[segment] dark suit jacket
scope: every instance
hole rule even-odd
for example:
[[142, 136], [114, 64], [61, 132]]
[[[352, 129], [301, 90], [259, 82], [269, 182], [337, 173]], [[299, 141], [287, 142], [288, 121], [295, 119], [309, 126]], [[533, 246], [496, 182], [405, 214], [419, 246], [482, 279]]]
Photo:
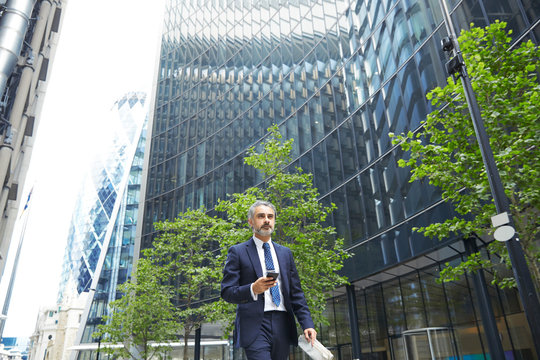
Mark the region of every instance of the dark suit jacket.
[[[238, 304], [233, 341], [236, 347], [245, 347], [251, 344], [259, 333], [264, 313], [264, 294], [258, 294], [257, 301], [253, 300], [250, 289], [251, 284], [264, 275], [262, 270], [254, 239], [232, 246], [229, 250], [224, 270], [224, 274], [221, 286], [221, 297], [227, 302]], [[297, 270], [290, 249], [273, 242], [281, 274], [281, 290], [283, 294], [285, 307], [289, 316], [289, 327], [290, 343], [296, 345], [298, 341], [294, 315], [303, 329], [314, 328], [314, 325], [301, 286]]]

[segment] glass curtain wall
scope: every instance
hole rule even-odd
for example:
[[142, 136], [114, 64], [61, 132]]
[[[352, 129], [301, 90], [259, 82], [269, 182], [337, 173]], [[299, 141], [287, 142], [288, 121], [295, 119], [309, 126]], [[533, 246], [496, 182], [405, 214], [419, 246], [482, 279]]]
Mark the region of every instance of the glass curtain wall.
[[314, 174], [314, 181], [323, 201], [336, 203], [339, 209], [331, 219], [350, 248], [359, 247], [359, 255], [347, 267], [347, 275], [358, 278], [383, 266], [391, 265], [439, 245], [412, 232], [411, 228], [418, 224], [445, 219], [451, 210], [439, 204], [439, 193], [425, 184], [408, 182], [409, 176], [406, 170], [398, 168], [396, 160], [403, 156], [401, 150], [392, 147], [388, 133], [415, 130], [431, 109], [424, 96], [429, 90], [445, 81], [444, 55], [439, 48], [442, 22], [436, 1], [307, 1], [279, 3], [275, 1], [217, 2], [173, 1], [168, 2], [166, 26], [163, 37], [143, 224], [143, 248], [151, 244], [154, 222], [170, 218], [187, 209], [204, 206], [212, 210], [218, 199], [258, 184], [262, 179], [243, 163], [244, 150], [263, 141], [269, 125], [276, 123], [286, 138], [294, 138], [294, 163]]
[[134, 158], [141, 133], [147, 118], [146, 93], [128, 93], [114, 104], [111, 114], [109, 126], [103, 133], [101, 141], [96, 148], [92, 164], [83, 180], [74, 209], [66, 246], [59, 290], [58, 301], [59, 305], [63, 298], [77, 295], [89, 291], [98, 268], [100, 258], [110, 242], [112, 226], [115, 222], [129, 177], [129, 172]]
[[[153, 222], [173, 218], [188, 208], [213, 208], [219, 199], [262, 183], [261, 175], [242, 163], [246, 148], [261, 145], [271, 124], [278, 124], [285, 139], [294, 138], [293, 163], [312, 173], [323, 203], [336, 203], [338, 209], [329, 220], [354, 255], [346, 264], [342, 272], [355, 282], [457, 241], [454, 237], [442, 241], [426, 238], [412, 231], [413, 227], [443, 221], [453, 214], [452, 209], [441, 201], [440, 191], [421, 181], [410, 183], [408, 170], [397, 167], [397, 160], [405, 156], [399, 147], [393, 147], [388, 134], [417, 130], [428, 113], [434, 110], [424, 96], [429, 90], [446, 83], [445, 56], [439, 42], [446, 34], [438, 0], [273, 0], [221, 1], [169, 0], [167, 4], [159, 67], [142, 229], [142, 248], [150, 246], [154, 235]], [[357, 294], [359, 312], [366, 315], [360, 323], [362, 351], [398, 358], [404, 351], [401, 338], [404, 331], [422, 326], [427, 328], [452, 323], [456, 344], [475, 343], [474, 353], [484, 353], [481, 328], [474, 311], [470, 284], [466, 282], [442, 286], [420, 273], [369, 286]], [[537, 0], [449, 0], [456, 31], [469, 27], [470, 22], [483, 26], [496, 20], [507, 21], [515, 36], [538, 42], [540, 10]], [[343, 325], [346, 308], [341, 305], [335, 310], [338, 298], [330, 300], [334, 328], [322, 329], [325, 338], [345, 353], [351, 349]]]
[[[59, 295], [59, 305], [63, 297], [74, 297], [84, 292], [90, 293], [80, 320], [80, 327], [75, 339], [75, 345], [98, 342], [92, 335], [98, 324], [103, 323], [103, 316], [108, 314], [110, 302], [121, 296], [116, 290], [118, 285], [124, 283], [130, 276], [133, 264], [135, 236], [138, 211], [148, 115], [148, 105], [145, 93], [131, 92], [115, 102], [110, 123], [103, 136], [105, 139], [101, 151], [83, 184], [74, 214], [68, 240]], [[73, 358], [93, 358], [91, 351], [74, 351]]]
[[81, 342], [88, 343], [98, 341], [91, 336], [97, 329], [97, 325], [103, 323], [103, 316], [110, 315], [108, 304], [120, 297], [121, 293], [117, 292], [117, 286], [125, 282], [131, 274], [133, 263], [133, 257], [139, 202], [143, 160], [146, 137], [146, 124], [142, 131], [130, 171], [127, 186], [122, 197], [120, 208], [115, 223], [101, 270], [86, 322]]
[[[415, 335], [422, 338], [416, 340], [416, 349], [425, 359], [430, 358], [430, 351], [427, 347], [428, 331], [431, 338], [433, 350], [440, 359], [454, 358], [479, 359], [489, 359], [487, 344], [483, 330], [479, 307], [469, 275], [453, 283], [439, 284], [436, 280], [443, 264], [439, 263], [367, 288], [356, 287], [355, 291], [358, 316], [357, 326], [360, 331], [362, 359], [405, 359], [407, 336]], [[527, 329], [527, 324], [517, 291], [513, 289], [502, 290], [490, 285], [488, 287], [505, 355], [509, 359], [535, 359], [534, 341]], [[336, 296], [328, 299], [327, 317], [331, 322], [330, 326], [322, 326], [318, 336], [322, 342], [330, 348], [337, 359], [350, 359], [350, 326], [345, 296]], [[294, 355], [301, 359], [301, 351], [297, 350]], [[461, 262], [461, 258], [454, 258], [451, 263]], [[410, 357], [412, 346], [408, 345]], [[487, 273], [488, 284], [491, 275]], [[424, 351], [419, 351], [424, 346]]]

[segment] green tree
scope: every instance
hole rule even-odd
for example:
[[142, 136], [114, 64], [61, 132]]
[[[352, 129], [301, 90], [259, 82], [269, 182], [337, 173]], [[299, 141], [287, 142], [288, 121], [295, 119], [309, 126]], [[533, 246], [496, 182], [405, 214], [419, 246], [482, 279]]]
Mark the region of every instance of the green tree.
[[218, 320], [220, 314], [215, 314], [215, 306], [206, 299], [218, 296], [223, 265], [219, 249], [219, 239], [231, 228], [230, 224], [221, 219], [208, 216], [204, 207], [197, 210], [189, 210], [181, 214], [173, 221], [156, 222], [155, 227], [159, 234], [150, 248], [143, 250], [144, 258], [149, 261], [163, 283], [168, 284], [175, 289], [173, 301], [177, 309], [176, 313], [177, 319], [183, 330], [184, 344], [184, 359], [188, 359], [188, 349], [187, 345], [190, 334], [205, 322]]
[[141, 259], [137, 264], [134, 278], [119, 286], [117, 290], [125, 295], [110, 303], [111, 315], [103, 317], [105, 324], [98, 325], [98, 331], [93, 334], [93, 338], [102, 338], [106, 344], [99, 350], [125, 359], [144, 360], [161, 357], [171, 349], [168, 343], [177, 338], [179, 327], [175, 308], [170, 300], [174, 292], [171, 286], [163, 285], [156, 270], [148, 260]]
[[[247, 210], [257, 199], [268, 200], [276, 206], [276, 224], [273, 239], [281, 244], [289, 247], [293, 253], [308, 305], [315, 323], [329, 324], [328, 320], [323, 316], [328, 292], [339, 286], [347, 283], [346, 278], [337, 274], [343, 265], [343, 261], [351, 255], [344, 250], [343, 239], [336, 237], [336, 232], [334, 227], [324, 225], [327, 218], [337, 206], [323, 206], [318, 200], [318, 191], [313, 185], [313, 178], [311, 174], [304, 173], [300, 167], [287, 172], [287, 167], [291, 160], [292, 139], [283, 142], [277, 126], [275, 125], [269, 129], [270, 135], [268, 140], [264, 142], [262, 150], [259, 154], [254, 148], [249, 149], [248, 156], [244, 159], [245, 163], [260, 171], [266, 180], [264, 186], [248, 188], [244, 193], [234, 193], [230, 200], [220, 201], [216, 209], [226, 214], [233, 228], [221, 238], [222, 256], [225, 257], [229, 247], [252, 237], [252, 232], [247, 223]], [[221, 301], [213, 305], [222, 307], [220, 311], [229, 314], [232, 318], [234, 314], [234, 306]]]
[[[470, 30], [462, 32], [458, 39], [482, 116], [505, 191], [510, 203], [510, 212], [536, 286], [540, 290], [540, 249], [538, 244], [540, 224], [540, 184], [539, 152], [540, 126], [540, 86], [538, 80], [540, 49], [530, 41], [513, 45], [505, 22], [496, 22], [483, 29], [472, 25]], [[397, 136], [393, 141], [410, 153], [410, 158], [399, 160], [399, 166], [411, 168], [411, 181], [427, 178], [431, 184], [440, 188], [444, 200], [452, 203], [458, 215], [441, 223], [436, 223], [414, 229], [431, 237], [445, 238], [454, 233], [464, 237], [479, 236], [486, 238], [492, 233], [490, 218], [496, 213], [485, 169], [466, 102], [461, 82], [450, 77], [445, 88], [438, 87], [427, 93], [427, 99], [440, 109], [429, 114], [419, 131]], [[456, 267], [448, 266], [441, 272], [441, 280], [452, 281], [466, 272], [474, 271], [479, 268], [489, 269], [495, 273], [495, 282], [504, 287], [516, 285], [512, 276], [502, 276], [509, 271], [497, 272], [501, 261], [507, 268], [511, 266], [505, 244], [494, 240], [488, 247], [492, 260], [482, 258], [477, 252]]]

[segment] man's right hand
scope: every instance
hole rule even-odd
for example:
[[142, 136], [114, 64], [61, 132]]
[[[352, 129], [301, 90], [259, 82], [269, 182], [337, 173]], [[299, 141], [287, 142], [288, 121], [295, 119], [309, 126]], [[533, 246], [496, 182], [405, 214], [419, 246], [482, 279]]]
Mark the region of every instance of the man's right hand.
[[270, 277], [259, 277], [253, 284], [252, 289], [255, 295], [257, 295], [263, 293], [270, 288], [276, 285], [277, 285], [277, 281]]

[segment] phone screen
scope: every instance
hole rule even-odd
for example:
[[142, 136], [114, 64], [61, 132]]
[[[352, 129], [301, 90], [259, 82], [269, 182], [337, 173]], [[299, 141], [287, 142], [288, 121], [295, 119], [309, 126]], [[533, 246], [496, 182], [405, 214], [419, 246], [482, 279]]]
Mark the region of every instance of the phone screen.
[[268, 277], [272, 277], [274, 280], [278, 278], [279, 273], [274, 271], [267, 271], [267, 272], [266, 276]]

